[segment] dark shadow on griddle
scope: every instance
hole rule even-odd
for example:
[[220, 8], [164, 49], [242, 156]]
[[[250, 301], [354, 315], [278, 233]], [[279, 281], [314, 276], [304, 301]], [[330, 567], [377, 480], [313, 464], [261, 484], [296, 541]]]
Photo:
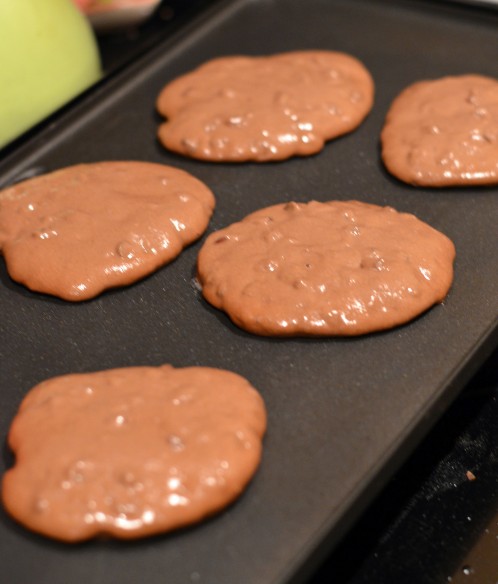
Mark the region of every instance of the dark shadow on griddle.
[[[462, 518], [458, 540], [444, 555], [440, 550], [448, 536], [447, 526], [436, 526], [433, 536], [435, 549], [434, 560], [443, 564], [433, 567], [429, 556], [423, 555], [426, 550], [413, 548], [412, 555], [420, 554], [420, 561], [425, 562], [427, 578], [422, 581], [410, 579], [410, 574], [397, 575], [404, 580], [393, 580], [388, 569], [401, 569], [396, 559], [406, 557], [406, 548], [397, 555], [395, 546], [411, 547], [409, 539], [401, 537], [404, 531], [420, 529], [421, 515], [425, 510], [422, 493], [434, 482], [434, 476], [447, 466], [451, 467], [452, 456], [458, 448], [458, 439], [465, 433], [471, 433], [476, 419], [492, 407], [498, 393], [498, 351], [495, 351], [465, 389], [462, 395], [449, 409], [407, 462], [393, 478], [307, 584], [367, 584], [396, 581], [405, 584], [417, 584], [440, 583], [440, 573], [452, 574], [461, 561], [462, 553], [470, 549], [490, 518], [490, 505], [482, 505], [482, 517], [477, 517], [475, 511], [476, 489], [494, 493], [494, 500], [498, 501], [494, 478], [498, 460], [496, 456], [489, 456], [493, 467], [486, 478], [479, 476], [474, 482], [468, 481], [459, 487], [473, 490], [474, 507], [469, 500], [469, 509], [475, 509], [472, 513], [472, 524], [473, 536], [469, 538], [470, 525], [465, 522], [466, 512], [460, 505], [458, 510]], [[445, 503], [448, 518], [455, 518], [451, 491], [438, 500], [436, 495], [432, 507], [438, 506], [437, 514], [441, 515], [441, 508]], [[489, 390], [484, 393], [478, 390], [484, 383]], [[421, 578], [418, 570], [413, 578]], [[424, 521], [431, 522], [430, 515]], [[387, 546], [389, 553], [381, 548]], [[491, 505], [491, 515], [495, 508]]]

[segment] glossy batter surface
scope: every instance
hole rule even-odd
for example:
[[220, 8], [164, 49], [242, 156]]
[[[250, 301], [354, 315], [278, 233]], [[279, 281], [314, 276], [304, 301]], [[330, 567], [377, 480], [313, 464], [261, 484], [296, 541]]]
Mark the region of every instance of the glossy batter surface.
[[372, 107], [374, 88], [370, 74], [358, 60], [344, 53], [321, 51], [302, 51], [259, 57], [232, 56], [215, 59], [168, 84], [159, 95], [157, 106], [160, 113], [169, 119], [159, 128], [159, 139], [165, 147], [184, 155], [204, 160], [237, 162], [251, 160], [258, 161], [281, 160], [297, 155], [302, 156], [314, 154], [322, 149], [326, 141], [351, 131], [361, 123]]
[[389, 328], [409, 321], [446, 296], [453, 278], [454, 245], [446, 236], [409, 214], [399, 213], [393, 209], [354, 201], [313, 202], [307, 204], [291, 202], [259, 210], [241, 221], [210, 235], [201, 249], [198, 259], [198, 277], [204, 297], [216, 307], [226, 311], [235, 324], [253, 333], [264, 335], [356, 335]]
[[181, 170], [162, 165], [142, 162], [103, 162], [70, 167], [17, 184], [0, 192], [0, 247], [11, 278], [32, 290], [57, 296], [66, 300], [77, 301], [92, 298], [108, 288], [128, 285], [144, 277], [175, 258], [184, 247], [199, 237], [206, 229], [215, 204], [214, 196], [203, 183]]
[[199, 367], [179, 369], [167, 365], [160, 367], [141, 367], [118, 369], [88, 374], [76, 374], [50, 379], [33, 388], [24, 400], [10, 430], [9, 444], [16, 456], [16, 465], [4, 475], [2, 495], [5, 507], [14, 518], [32, 530], [63, 541], [75, 542], [103, 534], [121, 538], [134, 538], [171, 530], [199, 521], [223, 508], [239, 496], [258, 466], [261, 455], [261, 441], [266, 427], [266, 413], [261, 397], [244, 378], [228, 371]]
[[416, 185], [437, 187], [494, 184], [498, 183], [498, 80], [476, 75], [466, 75], [457, 77], [447, 77], [432, 81], [422, 81], [407, 88], [395, 99], [388, 113], [381, 137], [383, 161], [390, 172], [402, 181]]

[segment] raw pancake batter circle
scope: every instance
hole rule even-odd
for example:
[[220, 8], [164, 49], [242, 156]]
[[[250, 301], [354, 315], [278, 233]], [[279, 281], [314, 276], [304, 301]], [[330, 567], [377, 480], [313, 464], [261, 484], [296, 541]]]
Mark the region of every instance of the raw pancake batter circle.
[[201, 236], [207, 226], [215, 204], [213, 193], [196, 178], [179, 169], [152, 163], [128, 162], [105, 162], [73, 166], [17, 184], [0, 192], [0, 249], [5, 259], [10, 277], [34, 291], [50, 294], [72, 302], [92, 298], [108, 288], [128, 285], [144, 277], [175, 258], [183, 248]]
[[498, 80], [476, 75], [465, 75], [415, 83], [403, 91], [394, 101], [388, 113], [381, 136], [383, 161], [389, 172], [404, 182], [422, 186], [435, 187], [497, 184], [498, 180]]
[[374, 84], [368, 71], [357, 59], [344, 53], [324, 51], [302, 51], [259, 57], [235, 56], [213, 59], [195, 70], [169, 83], [161, 92], [157, 101], [158, 111], [169, 120], [159, 127], [159, 139], [165, 147], [183, 155], [204, 160], [233, 162], [282, 160], [296, 155], [303, 156], [314, 154], [322, 149], [325, 142], [355, 129], [370, 111], [373, 103]]
[[393, 209], [354, 201], [345, 202], [335, 201], [324, 203], [313, 201], [307, 204], [293, 202], [269, 207], [248, 215], [244, 220], [210, 235], [201, 249], [198, 258], [198, 277], [204, 297], [215, 307], [225, 311], [236, 325], [253, 333], [271, 336], [356, 335], [389, 328], [405, 323], [444, 299], [451, 285], [453, 275], [454, 245], [447, 237], [410, 214], [399, 213]]
[[259, 465], [266, 418], [264, 403], [258, 392], [243, 378], [231, 372], [203, 367], [177, 369], [166, 365], [159, 367], [138, 367], [117, 369], [87, 374], [73, 374], [50, 379], [34, 387], [24, 399], [10, 429], [9, 444], [16, 456], [16, 465], [4, 475], [2, 497], [7, 511], [24, 526], [49, 537], [70, 542], [81, 541], [103, 534], [119, 538], [136, 538], [171, 530], [197, 522], [225, 507], [241, 494]]

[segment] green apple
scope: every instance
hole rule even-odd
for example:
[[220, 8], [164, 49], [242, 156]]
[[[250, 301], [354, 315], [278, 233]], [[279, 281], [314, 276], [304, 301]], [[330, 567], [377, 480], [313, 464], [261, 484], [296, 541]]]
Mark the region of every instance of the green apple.
[[0, 0], [0, 148], [7, 143], [47, 116], [100, 78], [101, 70], [97, 45], [90, 25], [71, 0]]

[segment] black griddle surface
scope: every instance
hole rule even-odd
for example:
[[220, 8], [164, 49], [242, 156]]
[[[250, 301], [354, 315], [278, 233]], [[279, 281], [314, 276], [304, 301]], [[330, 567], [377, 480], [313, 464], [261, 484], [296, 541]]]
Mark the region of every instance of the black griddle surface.
[[[205, 365], [227, 368], [246, 376], [261, 392], [268, 407], [269, 427], [262, 466], [244, 496], [225, 512], [202, 525], [173, 534], [132, 543], [102, 541], [67, 547], [28, 533], [2, 514], [0, 525], [0, 559], [5, 580], [16, 584], [119, 583], [279, 584], [303, 581], [322, 554], [333, 546], [457, 394], [498, 340], [498, 188], [425, 190], [403, 185], [385, 174], [379, 160], [378, 136], [389, 104], [399, 91], [416, 80], [469, 72], [498, 76], [498, 18], [475, 11], [421, 2], [326, 0], [237, 0], [218, 4], [213, 12], [170, 39], [135, 66], [105, 83], [0, 163], [0, 180], [6, 182], [31, 169], [51, 170], [79, 162], [116, 159], [149, 160], [179, 166], [205, 181], [215, 192], [218, 204], [209, 231], [215, 230], [260, 207], [288, 200], [358, 199], [412, 212], [452, 238], [457, 248], [455, 282], [447, 301], [412, 323], [392, 331], [356, 339], [278, 340], [257, 338], [235, 328], [228, 319], [202, 301], [191, 282], [199, 243], [183, 253], [177, 261], [128, 289], [113, 291], [84, 304], [73, 305], [29, 292], [10, 281], [2, 264], [0, 268], [0, 307], [2, 312], [0, 344], [1, 430], [4, 437], [23, 395], [37, 382], [53, 375], [131, 365]], [[344, 50], [363, 60], [376, 81], [376, 103], [370, 116], [355, 133], [328, 144], [320, 155], [273, 164], [217, 165], [186, 160], [163, 150], [154, 139], [159, 118], [154, 112], [155, 97], [166, 82], [212, 57], [229, 54], [263, 54], [296, 49]], [[4, 448], [4, 467], [13, 462]]]

